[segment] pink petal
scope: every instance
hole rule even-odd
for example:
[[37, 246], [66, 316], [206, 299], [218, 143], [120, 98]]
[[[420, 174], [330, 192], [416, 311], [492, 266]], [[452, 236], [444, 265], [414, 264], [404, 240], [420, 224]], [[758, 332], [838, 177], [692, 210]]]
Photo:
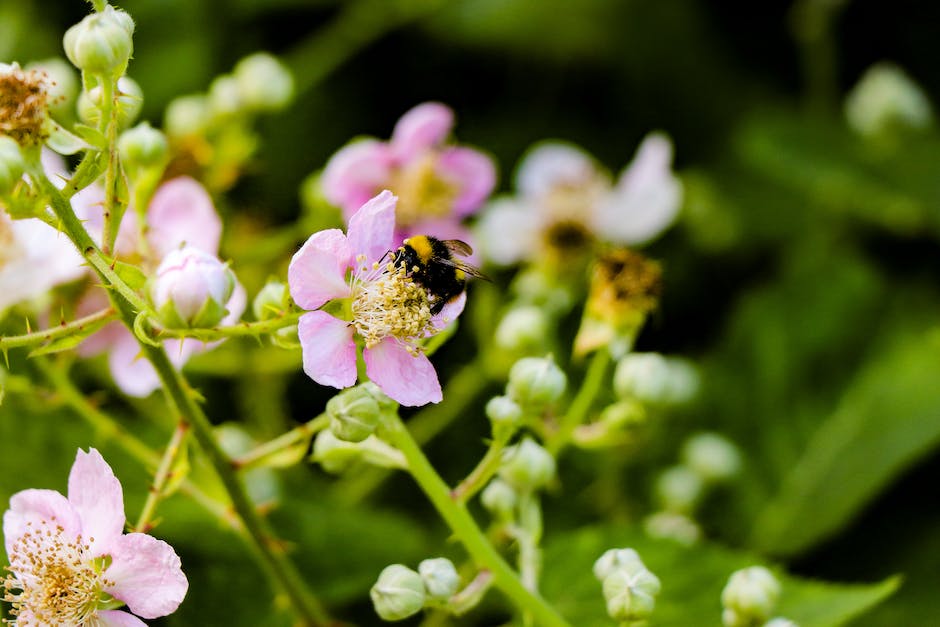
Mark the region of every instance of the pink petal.
[[392, 160], [388, 146], [384, 143], [373, 140], [361, 140], [350, 144], [340, 150], [330, 158], [321, 177], [321, 184], [324, 195], [329, 202], [342, 208], [347, 220], [364, 203], [387, 185], [391, 174]]
[[400, 161], [408, 161], [428, 149], [439, 145], [446, 139], [454, 125], [454, 113], [448, 106], [436, 102], [428, 102], [416, 106], [404, 114], [396, 124], [390, 144], [396, 159]]
[[215, 209], [211, 198], [201, 184], [189, 177], [179, 177], [162, 184], [157, 190], [148, 208], [147, 219], [149, 229], [148, 240], [158, 259], [185, 243], [217, 256], [221, 237], [222, 227], [221, 220]]
[[146, 624], [138, 618], [126, 612], [118, 610], [104, 610], [97, 613], [98, 627], [146, 627]]
[[537, 145], [524, 156], [516, 175], [516, 188], [525, 196], [530, 198], [540, 196], [558, 185], [578, 185], [588, 181], [596, 175], [597, 167], [589, 155], [575, 145], [558, 142], [547, 142]]
[[108, 360], [110, 372], [115, 383], [122, 392], [129, 396], [141, 398], [146, 397], [160, 386], [159, 378], [149, 361], [141, 353], [141, 348], [134, 336], [125, 329], [112, 345]]
[[357, 379], [356, 356], [356, 348], [353, 336], [354, 330], [348, 323], [321, 311], [313, 311], [300, 317], [298, 327], [298, 334], [302, 349], [303, 367], [306, 374], [319, 384], [342, 389], [353, 385]]
[[79, 449], [68, 479], [68, 499], [81, 518], [83, 539], [89, 544], [93, 555], [100, 555], [107, 551], [107, 547], [123, 533], [125, 518], [122, 487], [112, 470], [96, 449], [90, 448], [88, 454]]
[[67, 499], [57, 491], [44, 489], [28, 489], [15, 493], [10, 499], [10, 507], [3, 515], [3, 532], [5, 540], [5, 547], [8, 557], [12, 552], [13, 544], [30, 528], [36, 528], [41, 520], [48, 524], [54, 521], [56, 525], [63, 527], [65, 535], [69, 538], [77, 538], [81, 533], [81, 521], [78, 514]]
[[394, 244], [395, 216], [397, 197], [388, 190], [384, 190], [366, 203], [350, 218], [347, 231], [348, 237], [349, 249], [354, 258], [360, 254], [364, 254], [369, 263], [382, 259], [392, 248]]
[[492, 192], [496, 184], [496, 170], [492, 159], [486, 155], [476, 150], [462, 147], [455, 147], [446, 150], [440, 155], [437, 164], [437, 171], [446, 179], [455, 183], [460, 190], [454, 204], [454, 212], [461, 217], [474, 213]]
[[442, 399], [442, 392], [435, 369], [427, 357], [422, 352], [413, 357], [399, 340], [387, 337], [374, 347], [364, 349], [363, 354], [368, 377], [392, 399], [405, 406], [420, 406], [429, 403], [439, 403]]
[[288, 282], [291, 296], [300, 307], [309, 310], [315, 309], [332, 299], [347, 296], [349, 291], [345, 276], [347, 269], [352, 262], [352, 255], [346, 236], [338, 229], [330, 229], [314, 233], [294, 255], [288, 268]]
[[441, 311], [432, 318], [432, 324], [436, 329], [441, 330], [456, 319], [464, 310], [467, 298], [466, 291], [464, 291], [455, 298], [452, 299], [444, 305]]
[[167, 615], [175, 611], [185, 596], [188, 589], [188, 582], [182, 571], [180, 559], [171, 546], [163, 541], [141, 533], [132, 533], [122, 536], [113, 544], [110, 553], [112, 560], [110, 567], [105, 572], [106, 578], [115, 583], [105, 591], [125, 603], [132, 612], [144, 618], [155, 618]]

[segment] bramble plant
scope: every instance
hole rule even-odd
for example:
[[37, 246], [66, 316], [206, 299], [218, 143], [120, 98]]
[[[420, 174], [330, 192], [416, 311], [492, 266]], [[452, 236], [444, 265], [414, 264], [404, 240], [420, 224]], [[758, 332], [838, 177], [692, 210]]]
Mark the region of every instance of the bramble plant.
[[[494, 156], [455, 141], [456, 114], [442, 102], [424, 102], [405, 112], [385, 140], [356, 137], [323, 163], [309, 162], [302, 216], [259, 235], [239, 219], [232, 198], [261, 158], [261, 117], [276, 119], [297, 95], [296, 75], [270, 53], [253, 53], [198, 94], [178, 97], [167, 106], [162, 125], [138, 120], [147, 91], [133, 80], [136, 25], [131, 13], [95, 0], [90, 14], [63, 33], [63, 60], [0, 64], [0, 328], [2, 421], [19, 419], [5, 408], [45, 401], [91, 429], [62, 428], [74, 458], [65, 497], [41, 481], [12, 495], [2, 522], [7, 566], [1, 596], [5, 624], [133, 626], [160, 617], [164, 624], [289, 624], [319, 626], [411, 620], [424, 626], [502, 624], [547, 627], [618, 625], [827, 626], [841, 624], [893, 592], [896, 579], [868, 585], [824, 584], [786, 575], [770, 530], [764, 554], [718, 546], [714, 525], [702, 514], [753, 468], [750, 453], [717, 427], [669, 432], [711, 380], [694, 360], [636, 349], [643, 329], [660, 310], [670, 271], [645, 248], [674, 226], [690, 190], [673, 167], [674, 144], [663, 131], [648, 133], [619, 177], [578, 146], [554, 140], [536, 141], [500, 193]], [[847, 102], [849, 121], [865, 137], [885, 139], [904, 121], [916, 129], [929, 125], [929, 101], [901, 71], [887, 65], [870, 74]], [[440, 518], [418, 535], [405, 517], [379, 510], [382, 502], [418, 508], [400, 489], [405, 475]], [[473, 436], [450, 461], [430, 452], [430, 441], [461, 422]], [[304, 421], [290, 421], [285, 399], [300, 396]], [[250, 408], [250, 421], [230, 417], [233, 397]], [[760, 528], [787, 530], [784, 511]], [[62, 451], [30, 450], [37, 466]], [[570, 511], [590, 511], [572, 526]]]

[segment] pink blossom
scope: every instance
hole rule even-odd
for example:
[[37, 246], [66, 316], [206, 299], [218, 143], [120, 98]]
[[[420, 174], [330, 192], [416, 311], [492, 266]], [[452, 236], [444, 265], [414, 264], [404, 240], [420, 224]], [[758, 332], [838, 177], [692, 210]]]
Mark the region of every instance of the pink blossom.
[[479, 151], [446, 143], [454, 124], [454, 112], [442, 103], [428, 102], [417, 106], [405, 113], [395, 126], [391, 140], [387, 142], [370, 139], [356, 141], [343, 148], [332, 157], [325, 168], [322, 179], [323, 192], [328, 200], [342, 209], [347, 220], [367, 201], [382, 189], [389, 189], [398, 196], [397, 221], [400, 231], [396, 234], [398, 242], [412, 234], [421, 233], [440, 234], [432, 229], [447, 221], [457, 226], [462, 218], [475, 212], [490, 195], [495, 185], [496, 175], [493, 160]]
[[169, 544], [142, 533], [123, 534], [125, 520], [122, 487], [109, 466], [93, 447], [88, 453], [79, 450], [69, 476], [67, 497], [49, 489], [29, 489], [13, 494], [2, 521], [6, 552], [10, 561], [9, 574], [3, 582], [6, 596], [13, 604], [14, 625], [101, 625], [105, 627], [138, 627], [145, 624], [131, 613], [114, 609], [124, 603], [133, 614], [148, 619], [169, 615], [177, 609], [188, 591], [188, 582], [181, 569], [180, 559]]
[[[463, 294], [436, 316], [431, 315], [427, 292], [408, 277], [404, 269], [394, 266], [388, 256], [393, 247], [395, 226], [396, 197], [387, 189], [365, 203], [350, 219], [347, 234], [334, 228], [313, 234], [293, 257], [288, 270], [288, 281], [292, 297], [298, 305], [309, 311], [300, 318], [298, 330], [303, 353], [304, 371], [316, 382], [338, 388], [351, 387], [357, 380], [357, 339], [363, 346], [362, 353], [367, 376], [390, 397], [403, 405], [417, 406], [442, 400], [442, 393], [435, 369], [421, 349], [419, 341], [435, 333], [449, 320], [459, 315], [465, 301]], [[348, 316], [343, 319], [318, 309], [333, 299], [342, 299]]]

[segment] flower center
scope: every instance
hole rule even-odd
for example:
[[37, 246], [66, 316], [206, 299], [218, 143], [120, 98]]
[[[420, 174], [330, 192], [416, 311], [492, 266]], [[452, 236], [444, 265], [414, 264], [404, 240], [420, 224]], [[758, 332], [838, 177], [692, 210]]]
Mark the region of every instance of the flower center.
[[14, 64], [10, 69], [0, 72], [0, 134], [8, 134], [21, 145], [34, 145], [43, 142], [46, 137], [43, 128], [45, 122], [47, 102], [46, 75], [37, 71], [24, 71]]
[[75, 539], [65, 538], [64, 529], [53, 520], [29, 524], [29, 529], [14, 543], [9, 558], [8, 574], [3, 582], [3, 599], [13, 605], [9, 614], [15, 618], [2, 622], [19, 626], [34, 625], [82, 625], [96, 616], [102, 589], [114, 584], [105, 578], [95, 562], [87, 556], [88, 545], [82, 543], [81, 536]]
[[398, 197], [396, 212], [396, 222], [402, 226], [409, 226], [423, 219], [445, 217], [451, 213], [458, 191], [456, 184], [440, 176], [436, 170], [437, 155], [433, 152], [428, 152], [423, 156], [392, 174], [390, 188]]
[[658, 263], [647, 258], [641, 254], [627, 249], [617, 249], [606, 253], [599, 258], [595, 266], [591, 281], [591, 293], [588, 306], [595, 313], [605, 318], [618, 319], [627, 314], [634, 313], [644, 315], [656, 309], [662, 289], [662, 270]]
[[404, 268], [400, 268], [389, 262], [383, 266], [376, 262], [371, 267], [364, 265], [364, 255], [357, 258], [360, 272], [353, 275], [351, 309], [353, 318], [352, 322], [368, 349], [390, 336], [401, 340], [413, 355], [420, 351], [417, 342], [427, 334], [435, 330], [431, 322], [430, 304], [427, 291], [408, 277]]

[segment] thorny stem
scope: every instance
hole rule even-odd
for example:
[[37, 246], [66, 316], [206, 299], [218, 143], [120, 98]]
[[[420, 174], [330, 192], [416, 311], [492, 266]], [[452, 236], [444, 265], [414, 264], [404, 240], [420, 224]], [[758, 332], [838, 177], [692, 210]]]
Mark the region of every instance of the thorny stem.
[[524, 612], [530, 613], [541, 627], [570, 627], [568, 622], [537, 593], [527, 589], [521, 582], [518, 576], [493, 547], [463, 504], [451, 498], [451, 491], [431, 465], [405, 426], [397, 416], [391, 416], [385, 424], [386, 436], [394, 446], [400, 450], [408, 462], [408, 470], [450, 528], [454, 535], [464, 546], [478, 568], [490, 571], [493, 576], [493, 584], [505, 594]]
[[186, 423], [180, 421], [175, 428], [154, 476], [153, 482], [135, 528], [137, 532], [144, 533], [148, 531], [151, 519], [160, 500], [165, 496], [164, 492], [168, 482], [172, 477], [172, 471], [184, 449], [183, 445], [189, 428]]
[[117, 319], [117, 314], [113, 308], [109, 307], [102, 310], [67, 323], [63, 321], [58, 326], [21, 335], [0, 337], [0, 350], [37, 345], [78, 334], [88, 335], [109, 322]]
[[229, 326], [217, 327], [210, 329], [167, 329], [163, 328], [155, 329], [153, 334], [154, 339], [181, 338], [192, 338], [207, 342], [224, 339], [229, 337], [250, 336], [256, 336], [267, 333], [272, 333], [276, 331], [296, 324], [303, 312], [283, 312], [276, 317], [264, 321], [244, 322]]
[[546, 448], [554, 457], [570, 443], [575, 429], [583, 423], [591, 406], [601, 389], [610, 360], [610, 353], [606, 350], [602, 349], [595, 352], [580, 388], [565, 414], [560, 421], [558, 429], [546, 442]]
[[453, 489], [452, 496], [458, 503], [466, 503], [480, 490], [484, 487], [498, 470], [502, 457], [502, 453], [508, 441], [507, 439], [494, 439], [491, 443], [484, 456], [470, 474]]
[[102, 81], [102, 102], [106, 104], [102, 111], [102, 119], [107, 121], [105, 130], [108, 147], [108, 163], [105, 175], [105, 189], [104, 220], [102, 240], [102, 249], [109, 254], [114, 247], [124, 210], [118, 195], [118, 188], [122, 174], [117, 152], [118, 112], [118, 99], [120, 95], [116, 78], [109, 78]]
[[249, 469], [262, 464], [265, 459], [271, 456], [305, 440], [309, 441], [312, 436], [326, 428], [329, 424], [329, 419], [324, 413], [315, 418], [271, 440], [260, 445], [241, 456], [231, 461], [233, 467], [241, 471]]

